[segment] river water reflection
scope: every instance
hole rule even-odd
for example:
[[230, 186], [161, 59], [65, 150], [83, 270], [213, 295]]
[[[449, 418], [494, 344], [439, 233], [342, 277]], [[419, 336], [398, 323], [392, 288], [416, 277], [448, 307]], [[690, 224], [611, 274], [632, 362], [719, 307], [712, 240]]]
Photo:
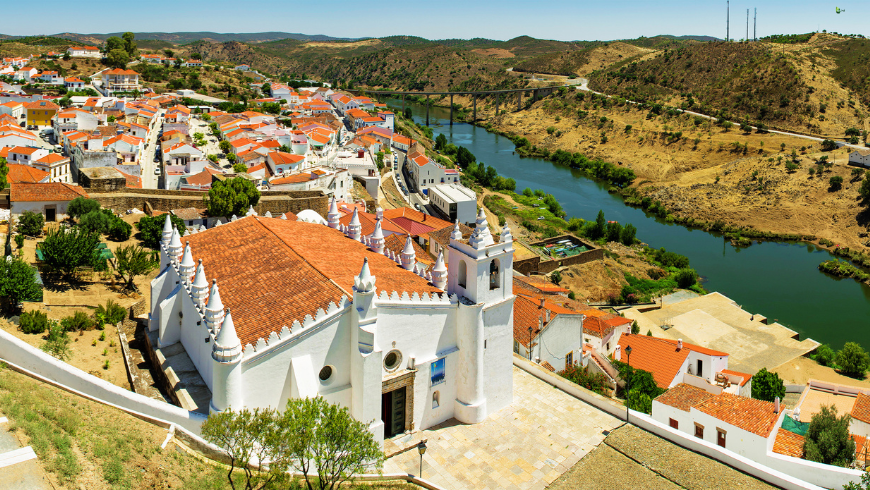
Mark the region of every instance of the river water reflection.
[[[704, 287], [710, 291], [718, 291], [732, 299], [749, 312], [760, 314], [787, 326], [800, 333], [802, 338], [810, 337], [838, 349], [846, 341], [857, 341], [870, 349], [870, 288], [850, 279], [838, 279], [819, 272], [817, 267], [820, 262], [834, 257], [812, 245], [765, 242], [741, 249], [735, 248], [717, 235], [668, 223], [647, 215], [640, 209], [627, 206], [620, 197], [607, 193], [607, 186], [587, 178], [577, 171], [534, 158], [521, 158], [513, 153], [514, 145], [509, 139], [464, 122], [449, 126], [447, 109], [431, 108], [430, 123], [436, 136], [442, 133], [453, 143], [467, 148], [481, 161], [496, 168], [499, 174], [516, 180], [518, 192], [527, 187], [544, 190], [557, 198], [567, 214], [589, 220], [595, 218], [599, 210], [603, 210], [607, 219], [632, 224], [637, 227], [637, 237], [655, 248], [661, 247], [688, 256], [692, 265], [705, 280]], [[409, 103], [416, 122], [425, 123], [425, 107]], [[390, 101], [391, 107], [400, 108], [402, 102]]]

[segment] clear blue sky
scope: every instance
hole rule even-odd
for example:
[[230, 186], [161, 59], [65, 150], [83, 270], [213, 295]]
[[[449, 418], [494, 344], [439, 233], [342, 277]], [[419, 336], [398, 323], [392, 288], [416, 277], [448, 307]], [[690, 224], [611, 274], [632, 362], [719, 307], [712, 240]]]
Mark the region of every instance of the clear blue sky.
[[[0, 33], [15, 35], [51, 34], [62, 32], [99, 33], [124, 31], [147, 32], [209, 31], [220, 32], [254, 32], [277, 31], [345, 37], [380, 37], [400, 34], [415, 35], [431, 39], [482, 37], [505, 40], [521, 35], [560, 40], [609, 40], [661, 34], [725, 36], [726, 0], [672, 0], [618, 1], [558, 0], [521, 2], [514, 0], [447, 0], [432, 2], [383, 0], [375, 2], [336, 0], [321, 2], [289, 2], [285, 0], [262, 0], [254, 2], [231, 0], [155, 0], [148, 2], [93, 2], [79, 5], [59, 0], [42, 0], [37, 3], [17, 1], [4, 2], [3, 17], [15, 21], [0, 25]], [[731, 0], [731, 35], [736, 40], [746, 35], [746, 9], [758, 8], [758, 37], [779, 33], [803, 33], [823, 29], [843, 33], [870, 35], [870, 3], [866, 0], [769, 0], [765, 1]], [[837, 15], [834, 7], [845, 9], [845, 13]]]

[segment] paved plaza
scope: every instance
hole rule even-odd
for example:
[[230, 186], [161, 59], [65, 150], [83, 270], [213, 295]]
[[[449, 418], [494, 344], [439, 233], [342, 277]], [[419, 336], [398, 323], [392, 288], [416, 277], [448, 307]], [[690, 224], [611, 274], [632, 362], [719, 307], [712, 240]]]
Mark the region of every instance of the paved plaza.
[[384, 467], [385, 473], [400, 472], [420, 474], [420, 456], [415, 446], [420, 439], [427, 439], [427, 449], [424, 459], [422, 477], [446, 489], [544, 489], [603, 441], [608, 432], [621, 425], [621, 421], [549, 385], [514, 366], [514, 397], [512, 405], [494, 414], [481, 424], [465, 425], [452, 419], [438, 426], [403, 437], [398, 437], [385, 442], [384, 449], [389, 458]]

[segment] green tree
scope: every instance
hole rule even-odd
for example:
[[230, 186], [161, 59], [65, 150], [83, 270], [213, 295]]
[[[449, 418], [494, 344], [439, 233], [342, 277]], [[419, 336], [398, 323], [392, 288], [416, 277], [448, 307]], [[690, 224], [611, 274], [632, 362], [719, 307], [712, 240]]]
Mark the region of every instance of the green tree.
[[86, 230], [98, 233], [99, 234], [107, 234], [111, 223], [114, 216], [110, 212], [103, 212], [109, 210], [99, 210], [95, 211], [92, 211], [80, 217], [78, 221], [78, 226]]
[[832, 151], [832, 150], [836, 149], [836, 143], [832, 140], [828, 139], [824, 139], [821, 145], [822, 152], [823, 151]]
[[116, 36], [112, 36], [107, 38], [105, 42], [104, 51], [108, 53], [113, 50], [119, 49], [125, 51], [123, 52], [127, 53], [125, 41], [121, 38]]
[[839, 352], [838, 350], [835, 360], [842, 373], [852, 377], [863, 379], [870, 363], [870, 357], [866, 351], [857, 343], [853, 342], [847, 342]]
[[41, 235], [45, 220], [43, 214], [30, 211], [26, 211], [20, 216], [17, 228], [19, 233], [29, 236], [37, 236]]
[[752, 385], [752, 398], [773, 402], [776, 397], [782, 399], [785, 394], [785, 388], [784, 383], [777, 373], [771, 372], [764, 367], [753, 376], [751, 381]]
[[628, 394], [626, 404], [630, 409], [648, 414], [651, 414], [652, 408], [652, 399], [648, 394], [632, 388]]
[[444, 149], [448, 143], [446, 136], [442, 133], [438, 135], [439, 136], [435, 139], [434, 148], [436, 151], [440, 151]]
[[226, 140], [222, 140], [219, 144], [219, 147], [223, 153], [227, 154], [231, 152], [232, 148], [232, 146], [230, 142]]
[[550, 278], [553, 283], [557, 285], [561, 283], [562, 279], [562, 275], [560, 271], [559, 270], [555, 270], [550, 274]]
[[[290, 399], [278, 425], [282, 429], [278, 435], [280, 445], [277, 453], [284, 455], [280, 460], [289, 462], [291, 468], [302, 473], [310, 490], [317, 486], [320, 490], [340, 488], [355, 474], [381, 469], [385, 456], [365, 423], [354, 419], [346, 407], [330, 404], [321, 397], [311, 398], [296, 398]], [[317, 477], [312, 479], [311, 472], [316, 472]]]
[[113, 49], [107, 53], [106, 58], [109, 65], [116, 68], [124, 69], [130, 61], [130, 57], [128, 53], [123, 49]]
[[228, 153], [226, 156], [227, 160], [232, 163], [237, 161], [237, 155], [233, 153]]
[[[270, 445], [277, 430], [274, 409], [244, 409], [237, 412], [230, 409], [223, 412], [211, 414], [202, 426], [202, 437], [225, 450], [230, 460], [230, 467], [226, 475], [232, 489], [236, 488], [233, 473], [236, 468], [241, 468], [245, 476], [245, 489], [252, 489], [259, 483], [256, 488], [263, 488], [275, 479], [282, 464], [271, 453]], [[271, 459], [275, 471], [264, 476], [265, 481], [258, 481], [249, 465], [254, 461]]]
[[6, 188], [8, 184], [7, 177], [9, 169], [8, 168], [7, 161], [4, 157], [0, 157], [0, 191]]
[[126, 289], [131, 290], [135, 290], [134, 278], [137, 276], [145, 275], [153, 269], [157, 267], [157, 264], [151, 260], [151, 252], [147, 250], [133, 245], [120, 247], [115, 251], [115, 255], [117, 263], [116, 269], [126, 281]]
[[234, 177], [236, 178], [215, 182], [204, 198], [204, 202], [208, 211], [209, 215], [226, 217], [243, 215], [249, 207], [257, 204], [261, 193], [251, 181], [242, 177]]
[[[147, 247], [154, 249], [159, 248], [162, 233], [163, 225], [165, 221], [165, 214], [158, 216], [144, 216], [135, 224], [139, 232], [139, 239]], [[173, 228], [177, 228], [182, 235], [186, 227], [185, 222], [181, 219], [174, 215], [170, 214], [170, 218]]]
[[637, 231], [635, 226], [629, 223], [623, 228], [621, 233], [620, 240], [624, 245], [629, 246], [633, 244], [635, 240], [636, 232]]
[[235, 173], [246, 173], [248, 169], [248, 167], [243, 163], [235, 163], [232, 168]]
[[100, 240], [99, 234], [79, 227], [74, 227], [69, 229], [58, 226], [49, 229], [45, 239], [42, 243], [41, 248], [44, 258], [44, 264], [49, 271], [60, 273], [67, 277], [71, 276], [79, 267], [94, 266], [100, 253], [95, 249]]
[[403, 114], [405, 119], [412, 120], [413, 116], [413, 114], [411, 108], [407, 108], [404, 110], [404, 114]]
[[682, 269], [676, 273], [675, 277], [678, 287], [685, 289], [690, 287], [696, 284], [698, 275], [694, 269], [686, 268]]
[[807, 460], [844, 467], [848, 467], [854, 461], [855, 447], [855, 442], [850, 436], [849, 428], [851, 416], [846, 412], [839, 418], [835, 405], [827, 406], [823, 405], [820, 412], [813, 414], [811, 421], [804, 440], [804, 453]]
[[636, 320], [635, 319], [632, 323], [631, 330], [631, 334], [639, 334], [640, 330], [640, 328]]
[[840, 176], [832, 176], [829, 180], [829, 190], [836, 191], [841, 189], [842, 188], [843, 178]]
[[864, 179], [861, 184], [858, 191], [860, 197], [865, 201], [870, 201], [870, 174], [865, 174]]
[[67, 213], [71, 218], [76, 218], [100, 209], [100, 205], [98, 201], [82, 197], [76, 197], [68, 204]]
[[135, 35], [131, 32], [125, 32], [122, 36], [124, 43], [124, 48], [127, 53], [131, 58], [138, 58], [138, 52], [137, 45], [135, 41]]
[[132, 227], [130, 224], [115, 216], [109, 225], [107, 234], [110, 239], [114, 241], [121, 242], [128, 240], [130, 238], [132, 231]]
[[826, 344], [822, 344], [818, 346], [813, 357], [820, 365], [825, 366], [829, 366], [833, 364], [836, 354], [830, 346]]
[[598, 238], [603, 237], [606, 229], [606, 221], [605, 216], [603, 210], [599, 210], [599, 212], [596, 219], [595, 224], [594, 232], [595, 234], [594, 238]]
[[11, 256], [5, 260], [0, 257], [0, 299], [2, 299], [3, 309], [9, 312], [17, 312], [22, 301], [31, 300], [39, 300], [41, 296], [41, 288], [37, 282], [35, 269], [19, 257]]

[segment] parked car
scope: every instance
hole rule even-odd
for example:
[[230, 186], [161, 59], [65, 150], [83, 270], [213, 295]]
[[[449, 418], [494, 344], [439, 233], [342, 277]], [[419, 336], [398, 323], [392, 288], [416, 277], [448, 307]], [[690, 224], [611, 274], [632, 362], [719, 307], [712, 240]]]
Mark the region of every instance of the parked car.
[[161, 170], [160, 167], [157, 167], [156, 166], [154, 174], [159, 176], [161, 174]]

